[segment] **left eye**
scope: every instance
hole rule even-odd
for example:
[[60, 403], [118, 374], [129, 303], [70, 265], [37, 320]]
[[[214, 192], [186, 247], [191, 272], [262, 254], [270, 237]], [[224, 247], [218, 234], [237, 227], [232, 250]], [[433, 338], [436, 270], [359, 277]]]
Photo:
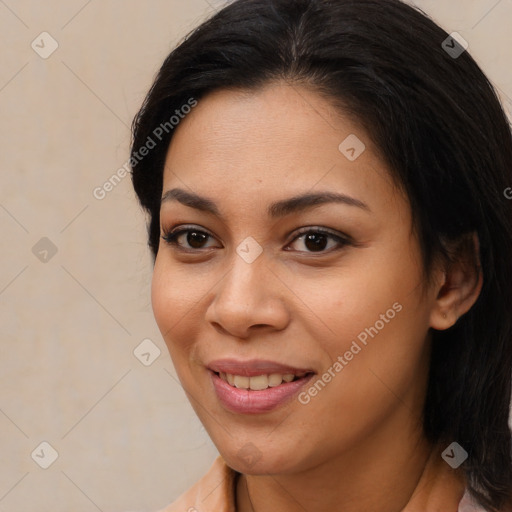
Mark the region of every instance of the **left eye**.
[[311, 230], [304, 231], [292, 241], [292, 244], [302, 239], [303, 246], [307, 248], [307, 252], [327, 252], [335, 247], [340, 248], [349, 244], [349, 240], [336, 234], [321, 230]]

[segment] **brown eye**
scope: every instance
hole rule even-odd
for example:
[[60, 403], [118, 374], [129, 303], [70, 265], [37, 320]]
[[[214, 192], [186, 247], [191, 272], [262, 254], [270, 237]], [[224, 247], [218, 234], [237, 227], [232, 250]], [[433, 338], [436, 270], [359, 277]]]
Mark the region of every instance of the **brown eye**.
[[212, 236], [205, 232], [197, 229], [189, 228], [184, 228], [173, 231], [163, 233], [162, 239], [170, 245], [179, 247], [180, 248], [186, 250], [202, 249], [212, 247], [205, 245]]
[[311, 233], [303, 236], [305, 236], [304, 241], [305, 245], [309, 250], [314, 251], [320, 251], [324, 250], [328, 241], [328, 239], [325, 234]]
[[290, 245], [295, 244], [299, 241], [302, 241], [302, 244], [305, 250], [298, 248], [299, 252], [321, 253], [323, 252], [327, 253], [344, 247], [350, 244], [350, 240], [348, 238], [320, 229], [313, 229], [309, 228], [304, 230], [294, 239]]
[[196, 248], [201, 248], [208, 238], [208, 235], [202, 232], [193, 231], [189, 231], [187, 234], [186, 238], [187, 242], [191, 247]]

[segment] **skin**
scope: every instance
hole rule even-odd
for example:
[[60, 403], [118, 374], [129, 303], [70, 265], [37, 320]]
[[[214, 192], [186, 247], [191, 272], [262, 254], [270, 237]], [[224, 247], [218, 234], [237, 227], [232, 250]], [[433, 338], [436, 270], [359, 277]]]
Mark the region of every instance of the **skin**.
[[[391, 511], [403, 510], [414, 494], [419, 511], [429, 500], [431, 477], [446, 470], [444, 462], [422, 436], [421, 415], [426, 389], [430, 345], [429, 328], [446, 329], [475, 302], [481, 286], [478, 277], [460, 268], [436, 267], [430, 288], [425, 283], [418, 241], [412, 230], [411, 213], [407, 198], [393, 185], [388, 168], [364, 130], [312, 90], [275, 81], [256, 91], [221, 90], [207, 95], [176, 129], [165, 162], [163, 192], [177, 187], [207, 197], [216, 203], [222, 218], [171, 200], [161, 205], [161, 231], [187, 224], [210, 235], [201, 246], [190, 247], [186, 234], [179, 238], [182, 250], [161, 240], [153, 273], [152, 302], [154, 313], [181, 382], [199, 417], [227, 464], [242, 474], [237, 485], [237, 511]], [[371, 326], [397, 302], [403, 309], [305, 406], [295, 399], [282, 408], [260, 415], [238, 415], [225, 409], [215, 394], [206, 365], [214, 359], [227, 357], [268, 359], [298, 367], [312, 368], [319, 376], [347, 351], [360, 332]], [[334, 191], [364, 201], [368, 209], [337, 203], [327, 203], [273, 220], [265, 212], [270, 203], [309, 192]], [[328, 229], [355, 242], [341, 247], [330, 237], [319, 253], [297, 231], [304, 226]], [[337, 147], [349, 134], [355, 134], [367, 147], [355, 161], [348, 160]], [[462, 493], [461, 480], [450, 471], [443, 510], [455, 510]], [[238, 245], [251, 235], [264, 250], [253, 263], [248, 263], [235, 252]], [[249, 442], [260, 458], [252, 464], [242, 457]]]

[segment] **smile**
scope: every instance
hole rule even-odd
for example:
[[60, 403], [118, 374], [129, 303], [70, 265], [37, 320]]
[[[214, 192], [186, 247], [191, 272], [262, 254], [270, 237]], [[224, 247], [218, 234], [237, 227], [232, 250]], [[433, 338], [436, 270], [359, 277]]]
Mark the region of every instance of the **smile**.
[[306, 385], [315, 374], [313, 370], [305, 368], [297, 368], [266, 360], [239, 361], [232, 359], [225, 359], [212, 362], [206, 367], [209, 371], [214, 391], [221, 405], [230, 411], [240, 414], [259, 414], [272, 411], [284, 405], [300, 392], [301, 388]]
[[250, 377], [242, 375], [238, 375], [222, 372], [217, 373], [217, 375], [231, 386], [236, 388], [256, 391], [260, 390], [264, 390], [270, 387], [276, 387], [280, 385], [284, 382], [288, 383], [304, 377], [308, 373], [302, 372], [296, 375], [292, 373], [282, 374], [276, 373], [259, 375]]

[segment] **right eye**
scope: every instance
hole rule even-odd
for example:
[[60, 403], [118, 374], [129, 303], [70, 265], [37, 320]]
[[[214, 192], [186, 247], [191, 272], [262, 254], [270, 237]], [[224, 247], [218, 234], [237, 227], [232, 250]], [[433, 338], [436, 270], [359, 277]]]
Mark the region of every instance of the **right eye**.
[[203, 249], [208, 249], [212, 247], [203, 245], [208, 241], [209, 238], [213, 238], [209, 233], [193, 227], [182, 227], [171, 230], [164, 230], [162, 238], [165, 242], [174, 248], [188, 252]]

